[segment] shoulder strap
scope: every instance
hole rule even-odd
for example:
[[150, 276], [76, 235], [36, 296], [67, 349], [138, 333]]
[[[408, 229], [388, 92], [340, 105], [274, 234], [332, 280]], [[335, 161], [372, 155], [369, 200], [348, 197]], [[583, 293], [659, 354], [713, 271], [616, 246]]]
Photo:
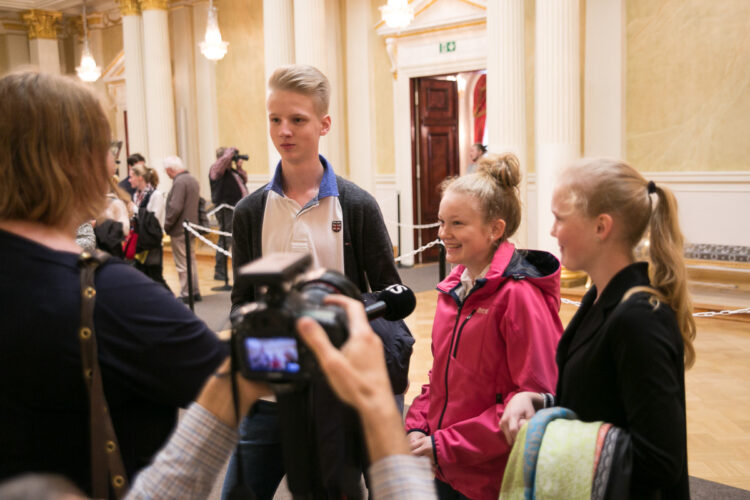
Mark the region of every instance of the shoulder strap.
[[127, 487], [127, 476], [104, 393], [97, 351], [94, 323], [94, 312], [96, 291], [94, 279], [96, 268], [105, 262], [111, 256], [98, 249], [93, 254], [84, 250], [78, 258], [78, 266], [81, 270], [81, 319], [78, 334], [80, 343], [84, 381], [88, 389], [90, 406], [91, 483], [93, 498], [109, 498], [110, 487], [116, 499], [124, 497]]

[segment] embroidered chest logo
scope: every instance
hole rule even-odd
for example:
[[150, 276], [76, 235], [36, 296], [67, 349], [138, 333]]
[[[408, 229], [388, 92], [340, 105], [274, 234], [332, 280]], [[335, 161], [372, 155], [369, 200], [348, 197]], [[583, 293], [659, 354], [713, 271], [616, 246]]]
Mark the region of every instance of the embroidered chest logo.
[[333, 232], [340, 232], [342, 228], [342, 221], [338, 220], [334, 221], [332, 221], [332, 228]]
[[476, 310], [476, 314], [485, 314], [485, 315], [490, 311], [488, 310], [490, 309], [481, 307]]

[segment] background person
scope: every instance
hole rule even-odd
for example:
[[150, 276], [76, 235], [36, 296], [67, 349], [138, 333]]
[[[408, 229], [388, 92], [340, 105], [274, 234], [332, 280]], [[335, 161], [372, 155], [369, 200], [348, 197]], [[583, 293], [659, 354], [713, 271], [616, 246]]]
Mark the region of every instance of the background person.
[[484, 156], [476, 173], [444, 181], [438, 216], [440, 225], [438, 235], [445, 245], [447, 261], [457, 265], [448, 277], [437, 286], [439, 293], [432, 333], [433, 363], [428, 382], [409, 408], [405, 422], [413, 454], [430, 458], [435, 467], [437, 491], [441, 499], [467, 498], [497, 500], [510, 447], [501, 434], [498, 423], [508, 401], [520, 391], [550, 391], [558, 380], [553, 356], [563, 328], [558, 315], [560, 304], [560, 264], [554, 256], [544, 251], [517, 250], [507, 239], [515, 233], [521, 221], [521, 204], [517, 190], [521, 179], [518, 160], [513, 154]]
[[130, 182], [131, 168], [137, 165], [140, 166], [145, 166], [145, 158], [139, 153], [134, 153], [127, 157], [127, 173], [126, 177], [119, 182], [118, 186], [126, 192], [132, 197], [136, 190]]
[[[171, 239], [171, 247], [180, 282], [180, 299], [187, 304], [190, 296], [188, 284], [186, 242], [183, 221], [198, 224], [199, 186], [197, 179], [185, 170], [182, 160], [176, 156], [171, 156], [164, 159], [164, 167], [167, 174], [173, 181], [166, 203], [166, 215], [164, 229]], [[195, 253], [195, 237], [190, 232], [190, 254], [194, 301], [201, 301], [198, 276], [198, 268]]]
[[114, 161], [114, 156], [110, 155], [107, 160], [111, 175], [108, 184], [109, 188], [106, 195], [105, 207], [101, 213], [97, 216], [94, 231], [96, 238], [96, 247], [120, 258], [124, 258], [123, 242], [130, 229], [130, 218], [128, 206], [131, 202], [131, 197], [117, 185], [115, 179], [116, 165]]
[[[70, 479], [80, 488], [90, 494], [89, 400], [82, 372], [81, 347], [78, 338], [81, 319], [81, 282], [78, 260], [82, 250], [74, 241], [75, 228], [102, 211], [110, 173], [107, 168], [110, 137], [109, 123], [96, 95], [85, 84], [64, 76], [26, 71], [0, 77], [0, 312], [3, 318], [0, 353], [0, 480], [30, 471], [57, 473]], [[177, 408], [192, 402], [204, 381], [226, 357], [226, 351], [213, 332], [168, 292], [119, 259], [110, 259], [96, 271], [94, 320], [104, 391], [128, 475], [131, 480], [165, 442], [176, 422]]]
[[[593, 283], [560, 340], [557, 353], [559, 377], [553, 404], [571, 409], [585, 422], [603, 421], [628, 431], [632, 444], [631, 498], [689, 498], [684, 370], [693, 364], [695, 328], [683, 254], [683, 238], [678, 221], [676, 200], [669, 189], [647, 181], [632, 167], [619, 161], [606, 159], [583, 159], [562, 172], [553, 195], [552, 209], [555, 219], [551, 232], [558, 240], [563, 263], [568, 269], [586, 271]], [[514, 397], [502, 418], [501, 426], [510, 443], [514, 441], [520, 425], [542, 407], [544, 398], [540, 394], [524, 392]], [[647, 231], [650, 236], [650, 263], [635, 261], [634, 249]]]
[[[243, 161], [240, 157], [235, 162], [233, 157], [239, 153], [238, 149], [234, 147], [222, 147], [217, 149], [216, 153], [217, 161], [210, 167], [209, 176], [212, 202], [217, 207], [223, 203], [233, 207], [244, 197], [249, 193], [246, 186], [247, 178], [247, 173], [242, 169]], [[233, 209], [223, 208], [215, 213], [221, 232], [232, 232]], [[215, 260], [214, 280], [226, 281], [227, 263], [227, 256], [217, 250]], [[229, 250], [231, 238], [220, 235], [218, 241], [219, 247]]]
[[158, 174], [155, 169], [145, 166], [136, 165], [131, 170], [130, 183], [136, 190], [133, 196], [131, 228], [138, 236], [134, 264], [136, 268], [169, 290], [168, 286], [163, 276], [163, 231], [166, 215], [166, 206], [164, 194], [156, 189], [159, 182]]
[[480, 143], [474, 143], [470, 148], [469, 156], [470, 162], [465, 173], [469, 174], [476, 171], [478, 162], [480, 158], [484, 156], [487, 152], [487, 147]]

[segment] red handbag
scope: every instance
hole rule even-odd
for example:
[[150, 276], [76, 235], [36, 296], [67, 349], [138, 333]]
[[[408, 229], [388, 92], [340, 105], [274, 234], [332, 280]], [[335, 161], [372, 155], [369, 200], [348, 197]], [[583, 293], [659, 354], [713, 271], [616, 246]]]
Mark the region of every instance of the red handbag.
[[128, 235], [123, 245], [124, 258], [127, 260], [131, 260], [135, 258], [138, 237], [138, 233], [132, 230], [131, 230]]

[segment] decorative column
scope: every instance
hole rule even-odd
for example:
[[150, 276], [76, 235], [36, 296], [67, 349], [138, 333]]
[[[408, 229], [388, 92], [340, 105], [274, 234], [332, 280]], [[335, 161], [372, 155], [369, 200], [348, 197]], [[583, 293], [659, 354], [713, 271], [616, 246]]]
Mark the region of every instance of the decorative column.
[[326, 0], [294, 0], [294, 32], [295, 54], [296, 63], [313, 65], [319, 69], [328, 76], [326, 41], [327, 24], [326, 19]]
[[[331, 85], [331, 96], [329, 110], [332, 120], [331, 130], [321, 141], [320, 151], [331, 163], [338, 174], [346, 174], [345, 158], [342, 153], [346, 118], [343, 114], [343, 106], [340, 102], [343, 90], [339, 82], [344, 78], [339, 78], [340, 66], [337, 54], [341, 43], [335, 41], [340, 39], [340, 25], [337, 21], [338, 9], [334, 8], [327, 10], [327, 0], [294, 0], [294, 25], [295, 63], [313, 65], [325, 74]], [[327, 23], [329, 15], [335, 17]]]
[[[524, 0], [489, 1], [487, 11], [487, 30], [489, 47], [487, 59], [487, 120], [488, 142], [492, 153], [510, 152], [516, 155], [520, 162], [522, 178], [520, 189], [523, 206], [527, 206], [527, 183], [528, 167], [526, 159], [526, 98], [525, 75]], [[527, 247], [527, 211], [524, 210], [521, 224], [513, 239], [522, 247]]]
[[168, 186], [163, 190], [167, 191], [171, 183], [164, 171], [162, 162], [165, 157], [176, 154], [176, 139], [174, 97], [172, 83], [167, 0], [141, 0], [144, 38], [144, 59], [146, 115], [148, 126], [149, 162], [158, 172], [161, 181]]
[[[216, 82], [216, 62], [208, 60], [200, 51], [198, 43], [194, 43], [195, 78], [196, 106], [198, 142], [198, 156], [200, 164], [197, 170], [199, 174], [198, 178], [202, 193], [210, 194], [209, 169], [216, 159], [215, 153], [219, 145], [218, 111]], [[193, 3], [193, 40], [202, 40], [205, 34], [207, 21], [208, 7], [208, 2]]]
[[376, 166], [374, 146], [375, 142], [375, 116], [373, 96], [374, 90], [370, 36], [372, 32], [371, 7], [368, 0], [353, 0], [347, 3], [346, 18], [347, 46], [346, 50], [347, 86], [347, 121], [350, 179], [368, 192], [375, 194], [375, 174]]
[[[325, 43], [327, 60], [325, 73], [330, 82], [331, 90], [329, 113], [332, 118], [332, 128], [322, 142], [326, 150], [326, 156], [333, 166], [336, 172], [345, 176], [351, 176], [349, 169], [346, 151], [347, 123], [346, 98], [347, 98], [344, 73], [343, 62], [345, 55], [342, 29], [341, 8], [338, 0], [326, 0], [324, 13], [326, 18]], [[351, 3], [346, 8], [356, 8]], [[367, 99], [363, 94], [362, 99]]]
[[[266, 83], [275, 69], [283, 65], [293, 64], [295, 60], [294, 19], [293, 0], [263, 0], [263, 7], [265, 79]], [[266, 133], [268, 148], [268, 171], [272, 174], [280, 158], [272, 142], [267, 127]], [[269, 123], [266, 119], [266, 128]]]
[[118, 4], [122, 17], [123, 44], [125, 60], [127, 127], [128, 133], [128, 148], [130, 153], [142, 153], [145, 157], [149, 155], [148, 131], [146, 116], [146, 101], [145, 96], [142, 39], [142, 22], [140, 8], [137, 0], [118, 0]]
[[536, 6], [535, 115], [536, 137], [537, 209], [537, 238], [536, 247], [559, 255], [559, 249], [555, 240], [550, 234], [553, 218], [550, 208], [556, 174], [569, 163], [580, 157], [581, 150], [580, 61], [579, 0], [536, 0]]
[[36, 66], [42, 71], [57, 74], [61, 73], [57, 36], [57, 23], [62, 19], [62, 13], [60, 12], [37, 10], [31, 10], [24, 13], [22, 17], [27, 26], [29, 42], [30, 63]]

